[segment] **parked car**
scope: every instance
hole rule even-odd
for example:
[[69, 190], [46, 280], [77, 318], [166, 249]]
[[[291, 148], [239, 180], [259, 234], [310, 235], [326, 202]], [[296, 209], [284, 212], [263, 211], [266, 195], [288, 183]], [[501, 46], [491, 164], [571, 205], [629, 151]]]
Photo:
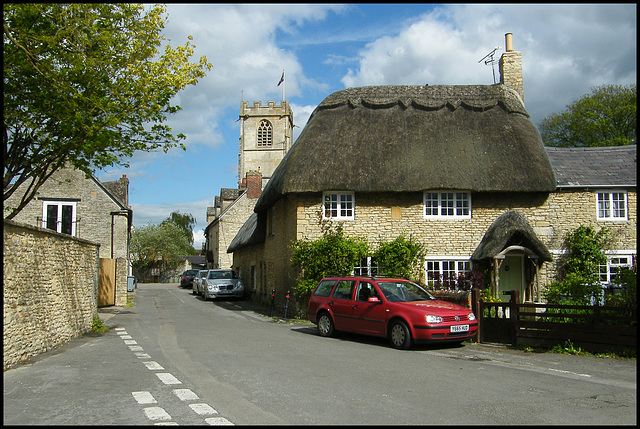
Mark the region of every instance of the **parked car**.
[[400, 349], [410, 348], [414, 343], [431, 342], [461, 342], [476, 335], [478, 325], [475, 315], [468, 308], [452, 303], [438, 300], [426, 290], [417, 284], [403, 279], [352, 277], [332, 277], [322, 279], [316, 287], [309, 301], [308, 312], [309, 320], [317, 325], [320, 336], [331, 336], [337, 331], [342, 331], [388, 338], [393, 346]]
[[234, 270], [226, 269], [213, 269], [208, 271], [207, 275], [202, 284], [202, 295], [205, 300], [210, 298], [229, 297], [241, 298], [244, 297], [245, 293], [244, 285], [238, 275]]
[[202, 285], [203, 282], [208, 272], [208, 270], [199, 270], [197, 274], [194, 278], [193, 281], [192, 294], [197, 295], [201, 295]]
[[180, 280], [180, 287], [184, 288], [189, 287], [193, 287], [193, 280], [199, 270], [195, 269], [190, 269], [182, 273]]

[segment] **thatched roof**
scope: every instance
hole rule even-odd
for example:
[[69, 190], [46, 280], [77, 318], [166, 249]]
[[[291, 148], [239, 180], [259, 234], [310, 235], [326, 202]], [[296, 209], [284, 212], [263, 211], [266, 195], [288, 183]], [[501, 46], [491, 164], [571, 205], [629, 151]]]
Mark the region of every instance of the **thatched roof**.
[[555, 178], [540, 136], [516, 92], [501, 84], [458, 86], [377, 86], [345, 89], [330, 95], [315, 109], [302, 133], [273, 174], [256, 205], [255, 211], [263, 211], [287, 193], [319, 192], [329, 190], [348, 190], [358, 192], [408, 192], [432, 189], [461, 189], [473, 191], [503, 191], [550, 192], [556, 188]]
[[635, 143], [625, 146], [577, 148], [562, 148], [550, 147], [546, 149], [557, 178], [557, 186], [564, 188], [589, 187], [637, 187], [637, 147]]
[[537, 255], [540, 261], [552, 261], [552, 256], [544, 244], [537, 236], [523, 214], [517, 211], [511, 210], [498, 217], [487, 230], [481, 242], [472, 255], [471, 260], [476, 261], [493, 258], [509, 246], [521, 246], [529, 249]]
[[227, 249], [227, 253], [231, 253], [238, 249], [248, 245], [259, 243], [264, 241], [264, 231], [258, 227], [258, 213], [253, 213], [243, 225], [238, 232], [230, 244]]

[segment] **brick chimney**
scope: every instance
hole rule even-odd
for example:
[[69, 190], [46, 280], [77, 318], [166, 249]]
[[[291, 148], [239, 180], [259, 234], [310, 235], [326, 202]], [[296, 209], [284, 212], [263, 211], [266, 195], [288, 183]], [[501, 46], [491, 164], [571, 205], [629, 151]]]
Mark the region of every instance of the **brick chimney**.
[[257, 199], [261, 195], [262, 187], [262, 174], [258, 171], [252, 171], [254, 170], [246, 172], [246, 181], [247, 197], [250, 199]]
[[520, 96], [524, 104], [523, 78], [522, 75], [522, 53], [513, 49], [513, 37], [512, 33], [505, 33], [505, 52], [501, 57], [499, 62], [500, 76], [500, 83], [516, 91]]

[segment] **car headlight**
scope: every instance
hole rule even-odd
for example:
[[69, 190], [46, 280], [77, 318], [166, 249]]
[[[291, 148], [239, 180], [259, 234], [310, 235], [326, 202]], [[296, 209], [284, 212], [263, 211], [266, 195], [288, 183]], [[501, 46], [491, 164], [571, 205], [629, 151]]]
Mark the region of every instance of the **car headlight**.
[[216, 285], [209, 285], [208, 288], [209, 291], [214, 291], [218, 289]]
[[442, 317], [435, 315], [426, 315], [426, 322], [429, 323], [441, 323], [442, 321]]
[[475, 321], [476, 319], [475, 315], [473, 314], [475, 313], [469, 313], [468, 316], [469, 321]]

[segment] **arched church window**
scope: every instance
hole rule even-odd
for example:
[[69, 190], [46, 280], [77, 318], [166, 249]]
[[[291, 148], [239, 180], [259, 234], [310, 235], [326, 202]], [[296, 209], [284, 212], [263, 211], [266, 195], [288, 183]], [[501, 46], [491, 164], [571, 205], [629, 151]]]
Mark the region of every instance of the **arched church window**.
[[271, 123], [267, 120], [262, 120], [259, 125], [258, 129], [257, 138], [257, 147], [268, 147], [272, 146], [273, 131]]

